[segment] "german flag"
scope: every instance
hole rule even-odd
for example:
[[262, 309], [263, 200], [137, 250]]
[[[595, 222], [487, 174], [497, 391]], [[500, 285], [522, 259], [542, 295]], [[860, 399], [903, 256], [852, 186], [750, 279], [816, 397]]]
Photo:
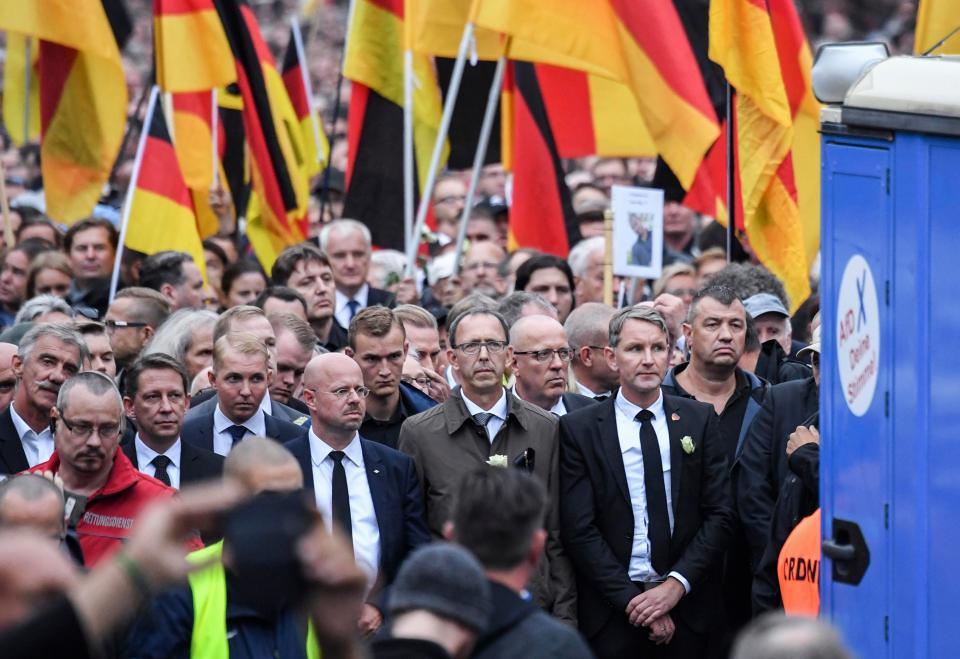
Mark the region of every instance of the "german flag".
[[[184, 179], [192, 194], [201, 239], [215, 234], [219, 228], [219, 222], [208, 201], [208, 193], [214, 182], [213, 129], [213, 92], [181, 92], [170, 94], [172, 109], [173, 140], [178, 161]], [[220, 170], [219, 161], [223, 154], [225, 140], [222, 129], [218, 129], [217, 148], [217, 166]]]
[[[404, 190], [403, 169], [404, 46], [409, 37], [406, 32], [404, 0], [356, 0], [353, 6], [344, 64], [344, 77], [352, 81], [351, 98], [348, 114], [348, 168], [344, 215], [358, 219], [370, 228], [374, 244], [381, 247], [403, 249], [405, 242], [403, 227]], [[416, 54], [413, 66], [416, 82], [413, 106], [415, 159], [420, 187], [425, 183], [426, 170], [438, 133], [442, 104], [433, 64], [427, 56]]]
[[513, 192], [510, 209], [509, 234], [511, 247], [533, 247], [545, 252], [565, 257], [580, 237], [555, 140], [552, 134], [534, 64], [525, 62], [511, 62], [505, 75], [503, 106], [506, 117], [504, 124], [504, 166], [513, 172]]
[[121, 144], [126, 123], [127, 89], [120, 57], [120, 49], [130, 31], [130, 23], [120, 0], [78, 0], [68, 3], [57, 0], [34, 0], [30, 2], [0, 2], [0, 29], [39, 38], [39, 81], [41, 156], [47, 212], [52, 219], [69, 224], [87, 216], [96, 204], [107, 181]]
[[298, 120], [303, 148], [304, 166], [307, 176], [311, 178], [320, 173], [322, 164], [328, 158], [329, 144], [322, 128], [315, 108], [307, 71], [303, 63], [304, 57], [299, 26], [295, 23], [291, 28], [289, 40], [281, 71], [283, 82]]
[[161, 89], [168, 92], [194, 92], [205, 91], [226, 85], [236, 79], [236, 72], [230, 47], [213, 0], [153, 0], [154, 32], [157, 82]]
[[28, 142], [34, 142], [39, 139], [40, 126], [38, 68], [39, 43], [35, 38], [14, 32], [7, 32], [6, 57], [4, 64], [3, 101], [3, 123], [14, 144], [20, 146]]
[[262, 223], [279, 244], [288, 245], [304, 240], [308, 191], [308, 182], [301, 170], [304, 160], [299, 144], [298, 123], [278, 72], [262, 36], [254, 14], [245, 0], [214, 0], [236, 63], [236, 78], [243, 104], [243, 121], [253, 188], [261, 200]]
[[199, 268], [204, 271], [204, 259], [191, 192], [182, 175], [164, 115], [155, 91], [152, 95], [144, 125], [146, 131], [140, 141], [135, 177], [131, 184], [134, 188], [129, 202], [125, 247], [150, 255], [167, 249], [190, 253]]
[[[816, 152], [816, 118], [820, 109], [813, 97], [809, 74], [811, 58], [792, 0], [712, 0], [710, 12], [710, 57], [723, 67], [727, 79], [736, 90], [734, 127], [737, 144], [736, 158], [744, 227], [753, 249], [763, 264], [782, 280], [790, 297], [793, 312], [809, 295], [809, 270], [819, 244], [818, 183], [819, 158]], [[796, 165], [802, 163], [802, 172]]]
[[677, 10], [671, 2], [639, 3], [628, 0], [552, 0], [549, 4], [537, 0], [478, 0], [474, 8], [476, 25], [511, 36], [511, 57], [520, 58], [513, 48], [526, 48], [530, 61], [580, 70], [622, 82], [632, 91], [640, 113], [658, 152], [673, 170], [685, 188], [689, 187], [704, 156], [719, 134], [719, 125]]

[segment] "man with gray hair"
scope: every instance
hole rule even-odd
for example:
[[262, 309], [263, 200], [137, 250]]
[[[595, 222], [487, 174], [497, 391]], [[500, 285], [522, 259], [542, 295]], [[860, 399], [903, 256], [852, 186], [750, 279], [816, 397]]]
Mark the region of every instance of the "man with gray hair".
[[66, 536], [64, 513], [65, 502], [63, 493], [54, 482], [42, 476], [33, 474], [20, 474], [0, 483], [0, 529], [31, 529], [59, 544]]
[[661, 385], [669, 363], [670, 343], [665, 319], [651, 307], [634, 306], [617, 311], [610, 323], [609, 342], [603, 353], [619, 374], [619, 390], [611, 400], [560, 417], [560, 508], [562, 541], [577, 571], [579, 626], [598, 657], [664, 656], [704, 657], [720, 601], [719, 565], [733, 529], [733, 508], [726, 461], [713, 408], [705, 403], [662, 393]]
[[329, 260], [336, 286], [334, 309], [334, 316], [341, 327], [348, 328], [352, 319], [360, 309], [375, 305], [394, 306], [394, 296], [387, 291], [371, 287], [367, 282], [372, 247], [370, 231], [364, 224], [352, 219], [338, 219], [324, 226], [320, 233], [320, 247]]
[[43, 294], [32, 298], [23, 303], [14, 320], [14, 325], [26, 322], [42, 322], [50, 314], [61, 314], [71, 319], [75, 317], [74, 309], [62, 298], [51, 294]]
[[21, 340], [18, 352], [12, 359], [13, 372], [19, 384], [9, 409], [0, 414], [0, 472], [10, 474], [25, 470], [49, 459], [54, 450], [54, 440], [51, 429], [51, 413], [62, 385], [80, 371], [87, 354], [86, 342], [73, 326], [54, 324], [40, 324], [28, 331]]
[[844, 645], [836, 630], [824, 621], [801, 616], [785, 616], [779, 613], [768, 613], [756, 619], [746, 627], [734, 644], [731, 659], [766, 659], [774, 656], [780, 659], [852, 659], [852, 655]]
[[[575, 285], [574, 296], [579, 306], [586, 302], [601, 303], [603, 299], [605, 242], [604, 236], [596, 236], [579, 241], [571, 250], [567, 260], [574, 275]], [[618, 290], [621, 277], [615, 276], [613, 280], [613, 291]]]
[[558, 314], [556, 308], [545, 298], [541, 294], [522, 291], [516, 291], [503, 298], [499, 303], [497, 310], [505, 319], [511, 328], [522, 317], [536, 315], [542, 315], [558, 320]]
[[609, 341], [609, 323], [616, 310], [608, 305], [597, 302], [589, 302], [578, 306], [566, 318], [564, 326], [573, 355], [571, 366], [572, 376], [570, 390], [599, 401], [606, 400], [617, 387], [619, 378], [618, 373], [612, 368], [604, 353]]
[[83, 553], [85, 565], [92, 566], [117, 550], [128, 535], [142, 509], [155, 498], [172, 496], [175, 491], [157, 480], [138, 471], [119, 448], [124, 421], [123, 406], [120, 393], [111, 379], [99, 372], [87, 371], [75, 375], [60, 387], [50, 424], [54, 437], [56, 449], [47, 461], [34, 467], [31, 471], [38, 474], [48, 471], [60, 477], [63, 483], [68, 527], [77, 533]]

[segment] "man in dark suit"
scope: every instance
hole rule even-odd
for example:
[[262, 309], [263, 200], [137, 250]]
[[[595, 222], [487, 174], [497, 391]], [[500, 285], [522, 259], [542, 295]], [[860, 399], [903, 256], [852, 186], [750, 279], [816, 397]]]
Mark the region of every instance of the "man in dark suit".
[[282, 443], [303, 436], [304, 428], [276, 418], [264, 412], [261, 405], [267, 393], [272, 372], [269, 366], [270, 357], [266, 345], [253, 335], [245, 333], [231, 333], [219, 338], [214, 345], [214, 362], [210, 377], [211, 384], [217, 392], [216, 404], [202, 415], [187, 416], [182, 431], [182, 440], [226, 457], [234, 445], [248, 436], [265, 436]]
[[394, 295], [387, 291], [371, 287], [367, 282], [372, 244], [369, 229], [360, 222], [350, 219], [339, 219], [325, 225], [320, 234], [320, 247], [329, 260], [336, 288], [334, 306], [334, 317], [341, 327], [348, 328], [352, 319], [360, 310], [369, 306], [379, 305], [393, 307], [395, 303]]
[[360, 621], [361, 633], [375, 633], [384, 618], [374, 596], [392, 583], [402, 562], [413, 549], [430, 541], [419, 484], [413, 459], [381, 444], [363, 439], [358, 432], [364, 417], [365, 399], [368, 393], [360, 368], [351, 358], [341, 354], [331, 353], [315, 357], [307, 367], [304, 377], [305, 401], [311, 411], [312, 425], [308, 434], [285, 445], [301, 464], [305, 488], [313, 492], [317, 506], [328, 526], [337, 522], [351, 542], [358, 565], [367, 573], [371, 590]]
[[513, 351], [512, 369], [515, 377], [514, 394], [520, 399], [535, 405], [560, 417], [572, 411], [594, 404], [594, 399], [568, 391], [568, 368], [573, 353], [569, 345], [564, 327], [554, 318], [544, 315], [532, 315], [519, 318], [510, 329], [510, 340]]
[[54, 451], [54, 441], [51, 426], [51, 409], [55, 406], [60, 387], [68, 379], [78, 373], [87, 354], [87, 348], [82, 336], [71, 326], [55, 324], [39, 324], [28, 331], [21, 340], [18, 354], [12, 358], [12, 366], [18, 385], [12, 403], [0, 416], [0, 474], [14, 474], [47, 461]]
[[611, 658], [640, 656], [699, 657], [706, 655], [706, 631], [720, 601], [718, 567], [731, 533], [733, 514], [726, 463], [715, 414], [708, 404], [662, 394], [660, 387], [669, 362], [669, 337], [664, 319], [650, 307], [633, 307], [619, 311], [611, 322], [607, 357], [620, 373], [620, 388], [615, 398], [560, 418], [561, 536], [577, 571], [579, 626], [598, 656]]
[[188, 376], [184, 367], [168, 355], [155, 353], [139, 359], [128, 369], [123, 400], [126, 414], [137, 421], [136, 436], [120, 443], [122, 450], [138, 470], [156, 478], [165, 484], [178, 489], [191, 483], [220, 477], [223, 469], [223, 457], [211, 451], [181, 442], [180, 433], [188, 402], [187, 394]]

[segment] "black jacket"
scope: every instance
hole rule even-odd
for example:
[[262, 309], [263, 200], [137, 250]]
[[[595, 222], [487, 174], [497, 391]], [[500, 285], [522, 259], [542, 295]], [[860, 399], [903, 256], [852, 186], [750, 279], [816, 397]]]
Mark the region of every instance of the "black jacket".
[[9, 407], [0, 414], [0, 474], [12, 475], [27, 470], [29, 466], [21, 440], [16, 428], [13, 423], [10, 408]]
[[739, 469], [735, 493], [739, 515], [749, 546], [751, 565], [755, 570], [766, 547], [770, 521], [779, 491], [787, 475], [788, 467], [785, 450], [790, 434], [800, 425], [808, 425], [819, 410], [819, 390], [812, 376], [805, 380], [785, 382], [770, 388], [762, 406], [749, 429], [738, 463]]
[[[561, 535], [565, 549], [574, 564], [577, 575], [579, 626], [588, 639], [596, 635], [612, 615], [624, 615], [628, 602], [642, 591], [629, 578], [628, 569], [633, 544], [634, 516], [616, 425], [615, 398], [560, 418], [560, 497]], [[670, 568], [665, 572], [676, 571], [690, 582], [692, 589], [673, 611], [695, 631], [703, 633], [710, 624], [719, 602], [719, 564], [732, 532], [733, 511], [726, 458], [722, 450], [717, 419], [711, 406], [681, 397], [664, 395], [664, 408], [669, 420], [671, 488], [674, 522], [669, 551]], [[693, 452], [686, 453], [680, 443], [685, 436], [693, 441]]]
[[[187, 443], [210, 451], [214, 451], [214, 412], [212, 408], [209, 413], [191, 418], [185, 418], [181, 433], [181, 439], [183, 443]], [[284, 443], [305, 435], [307, 429], [273, 417], [268, 414], [264, 414], [266, 436], [279, 442]]]
[[568, 413], [593, 405], [597, 403], [594, 399], [575, 392], [564, 392], [561, 397], [567, 412]]
[[[188, 485], [213, 479], [219, 479], [222, 475], [224, 458], [210, 450], [203, 449], [181, 440], [180, 489]], [[135, 443], [132, 438], [128, 441], [126, 437], [121, 443], [121, 449], [134, 466], [139, 470]]]
[[777, 567], [780, 553], [784, 543], [799, 522], [816, 511], [819, 506], [819, 444], [810, 443], [797, 448], [789, 458], [789, 473], [780, 490], [771, 521], [767, 544], [753, 581], [752, 599], [755, 614], [782, 608]]
[[755, 370], [756, 375], [760, 376], [771, 384], [777, 384], [794, 380], [802, 380], [812, 376], [812, 370], [809, 365], [785, 353], [779, 343], [772, 339], [763, 344], [760, 353]]

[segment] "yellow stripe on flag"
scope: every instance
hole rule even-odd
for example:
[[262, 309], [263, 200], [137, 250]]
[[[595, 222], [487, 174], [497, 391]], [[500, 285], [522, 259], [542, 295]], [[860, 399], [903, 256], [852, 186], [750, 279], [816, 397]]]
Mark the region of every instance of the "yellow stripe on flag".
[[[916, 24], [914, 52], [918, 54], [926, 51], [960, 25], [960, 3], [956, 0], [920, 0]], [[935, 53], [936, 55], [960, 54], [960, 31], [948, 39]]]
[[151, 254], [166, 250], [174, 250], [189, 253], [203, 273], [205, 269], [203, 250], [197, 229], [195, 217], [191, 210], [162, 195], [146, 190], [137, 188], [133, 195], [125, 243], [127, 247], [147, 254]]
[[[15, 145], [21, 146], [27, 142], [34, 142], [39, 139], [40, 129], [39, 84], [36, 65], [39, 49], [39, 44], [36, 39], [14, 32], [7, 32], [6, 58], [4, 64], [3, 105], [3, 123]], [[30, 52], [29, 99], [26, 97], [27, 71], [26, 50], [30, 41]], [[28, 122], [27, 133], [24, 132], [25, 118]]]
[[623, 84], [597, 75], [587, 75], [597, 155], [622, 157], [645, 156], [655, 156], [657, 152], [656, 144], [648, 129], [638, 108], [636, 100], [630, 88]]
[[164, 92], [187, 92], [202, 91], [226, 85], [236, 80], [236, 69], [232, 53], [217, 12], [212, 10], [157, 16], [154, 21], [155, 45], [157, 73], [157, 83]]

